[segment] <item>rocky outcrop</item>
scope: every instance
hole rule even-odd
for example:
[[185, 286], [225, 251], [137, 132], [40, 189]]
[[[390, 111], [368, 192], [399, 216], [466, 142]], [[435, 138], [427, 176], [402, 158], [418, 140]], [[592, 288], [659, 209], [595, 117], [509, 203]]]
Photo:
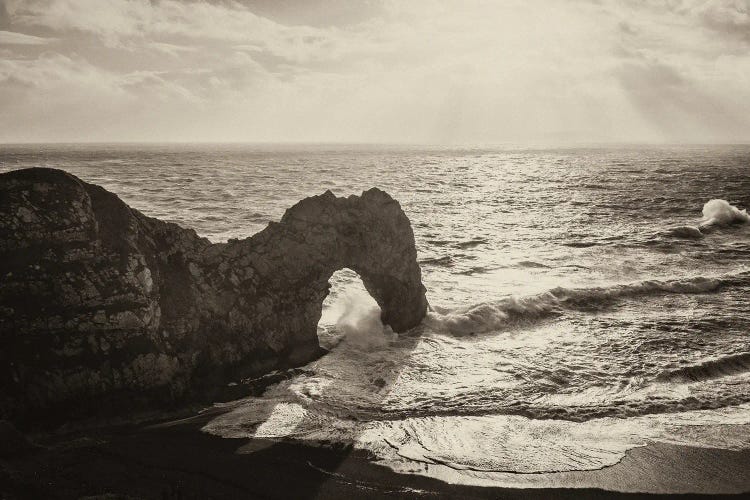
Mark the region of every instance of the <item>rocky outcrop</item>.
[[419, 324], [428, 308], [410, 224], [397, 202], [376, 188], [357, 196], [337, 198], [331, 192], [305, 199], [288, 210], [280, 221], [247, 239], [214, 244], [185, 228], [143, 215], [104, 189], [56, 169], [29, 169], [0, 174], [0, 417], [22, 423], [106, 413], [126, 413], [134, 409], [163, 407], [198, 397], [210, 397], [213, 388], [241, 378], [307, 362], [320, 354], [316, 329], [331, 274], [344, 266], [357, 271], [371, 295], [381, 305], [383, 322], [400, 332]]

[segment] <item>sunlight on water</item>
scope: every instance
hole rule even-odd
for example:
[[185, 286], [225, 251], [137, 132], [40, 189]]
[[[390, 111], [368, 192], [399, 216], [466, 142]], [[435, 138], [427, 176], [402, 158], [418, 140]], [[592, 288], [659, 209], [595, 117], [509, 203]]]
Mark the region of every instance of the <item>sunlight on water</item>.
[[379, 309], [353, 270], [335, 272], [319, 326], [319, 340], [331, 352], [257, 397], [224, 404], [229, 411], [208, 423], [206, 431], [223, 436], [355, 444], [392, 468], [477, 484], [509, 481], [506, 472], [535, 472], [600, 468], [617, 462], [628, 449], [656, 441], [736, 449], [750, 446], [746, 435], [730, 431], [732, 426], [750, 423], [750, 314], [748, 310], [750, 230], [745, 210], [750, 204], [750, 147], [632, 148], [545, 150], [374, 148], [267, 149], [251, 146], [90, 146], [2, 147], [0, 170], [39, 165], [64, 167], [85, 180], [104, 185], [142, 212], [191, 227], [214, 241], [245, 237], [263, 228], [301, 198], [329, 189], [342, 196], [377, 186], [395, 196], [411, 220], [431, 310], [421, 327], [398, 336], [380, 323]]

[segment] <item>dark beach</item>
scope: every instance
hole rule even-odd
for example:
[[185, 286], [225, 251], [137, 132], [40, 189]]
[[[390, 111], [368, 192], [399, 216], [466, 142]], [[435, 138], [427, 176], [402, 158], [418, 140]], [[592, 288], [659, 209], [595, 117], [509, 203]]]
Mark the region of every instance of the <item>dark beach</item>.
[[295, 444], [243, 439], [224, 439], [201, 432], [201, 428], [216, 412], [209, 411], [192, 418], [147, 424], [128, 425], [37, 437], [34, 448], [14, 457], [0, 461], [0, 494], [3, 499], [69, 499], [86, 498], [131, 499], [338, 498], [467, 498], [572, 499], [660, 497], [701, 498], [739, 497], [750, 493], [750, 450], [734, 451], [671, 445], [658, 443], [631, 450], [619, 464], [599, 470], [524, 476], [536, 485], [528, 488], [504, 488], [457, 485], [418, 475], [397, 474], [385, 467], [370, 462], [364, 453], [350, 448], [311, 447]]

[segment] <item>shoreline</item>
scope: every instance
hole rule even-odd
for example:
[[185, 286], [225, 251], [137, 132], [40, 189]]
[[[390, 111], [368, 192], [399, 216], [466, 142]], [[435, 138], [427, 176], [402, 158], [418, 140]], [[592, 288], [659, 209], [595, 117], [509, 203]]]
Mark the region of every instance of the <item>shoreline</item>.
[[573, 499], [667, 497], [679, 494], [680, 498], [731, 497], [750, 491], [750, 450], [736, 451], [656, 443], [629, 450], [619, 464], [596, 470], [541, 474], [508, 474], [517, 480], [516, 487], [476, 486], [453, 484], [422, 475], [398, 473], [370, 461], [364, 452], [347, 447], [332, 448], [254, 439], [225, 439], [205, 433], [199, 430], [215, 412], [210, 410], [194, 417], [144, 425], [131, 425], [51, 436], [25, 454], [0, 460], [0, 499], [105, 497], [110, 499], [155, 498], [179, 499], [204, 498], [399, 498], [568, 498]]

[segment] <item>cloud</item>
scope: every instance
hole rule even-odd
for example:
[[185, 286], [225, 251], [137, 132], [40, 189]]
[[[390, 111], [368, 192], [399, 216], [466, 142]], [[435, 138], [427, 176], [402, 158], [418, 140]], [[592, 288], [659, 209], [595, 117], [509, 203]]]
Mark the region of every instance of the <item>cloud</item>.
[[703, 25], [714, 32], [726, 37], [744, 42], [746, 44], [750, 44], [750, 1], [734, 0], [736, 1], [718, 2], [712, 2], [703, 5], [698, 14]]
[[82, 85], [87, 87], [91, 85], [105, 85], [110, 79], [103, 72], [79, 59], [76, 59], [53, 53], [46, 53], [36, 59], [6, 58], [0, 61], [0, 84], [11, 80], [29, 88], [53, 88], [62, 83]]
[[153, 49], [164, 53], [174, 57], [179, 57], [186, 52], [191, 52], [195, 50], [193, 47], [161, 42], [151, 42], [145, 45]]
[[205, 1], [188, 1], [166, 0], [155, 2], [148, 0], [111, 0], [104, 2], [97, 0], [29, 0], [17, 6], [12, 16], [15, 24], [32, 28], [46, 28], [59, 33], [76, 32], [96, 36], [112, 47], [133, 45], [141, 41], [172, 42], [189, 41], [193, 43], [226, 42], [237, 44], [251, 44], [291, 59], [302, 57], [332, 42], [332, 31], [304, 26], [287, 27], [255, 14], [237, 2], [210, 3]]
[[54, 38], [45, 38], [9, 31], [0, 31], [0, 45], [42, 45], [56, 41]]
[[[745, 22], [743, 2], [666, 1], [662, 2], [560, 0], [491, 2], [476, 0], [355, 1], [321, 0], [301, 4], [299, 0], [188, 1], [166, 0], [14, 0], [5, 4], [13, 30], [32, 37], [57, 39], [53, 45], [7, 45], [12, 54], [0, 66], [0, 99], [12, 107], [15, 121], [27, 125], [13, 137], [55, 138], [57, 134], [81, 134], [80, 140], [98, 136], [106, 140], [198, 140], [434, 142], [468, 142], [693, 140], [704, 136], [716, 141], [747, 137], [750, 95], [750, 58], [741, 33]], [[67, 128], [46, 109], [78, 125]], [[363, 14], [354, 13], [350, 5], [367, 5]], [[0, 123], [8, 138], [8, 123]]]
[[320, 0], [316, 1], [304, 0], [239, 0], [248, 10], [279, 23], [287, 25], [302, 25], [320, 27], [349, 26], [361, 23], [382, 15], [386, 12], [386, 1], [382, 0]]
[[5, 0], [0, 0], [0, 30], [7, 30], [10, 26], [10, 15], [6, 5]]

